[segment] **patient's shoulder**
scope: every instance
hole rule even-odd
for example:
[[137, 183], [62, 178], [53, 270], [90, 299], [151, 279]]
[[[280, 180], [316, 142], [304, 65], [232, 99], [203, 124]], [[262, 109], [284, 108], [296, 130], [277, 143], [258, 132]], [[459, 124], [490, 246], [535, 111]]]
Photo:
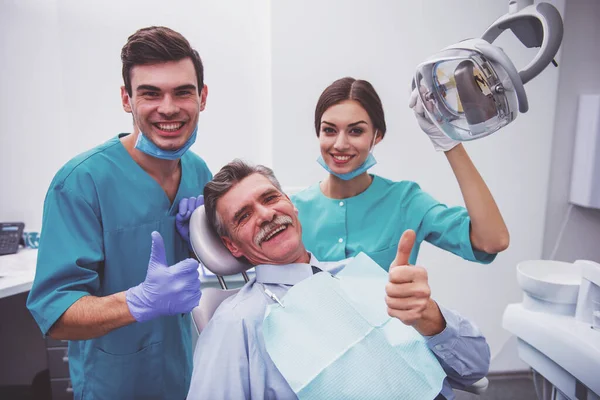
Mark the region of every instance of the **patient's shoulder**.
[[269, 303], [259, 284], [253, 279], [241, 288], [239, 292], [223, 301], [214, 314], [213, 319], [234, 322], [244, 321], [245, 325], [249, 325], [262, 322], [266, 308]]

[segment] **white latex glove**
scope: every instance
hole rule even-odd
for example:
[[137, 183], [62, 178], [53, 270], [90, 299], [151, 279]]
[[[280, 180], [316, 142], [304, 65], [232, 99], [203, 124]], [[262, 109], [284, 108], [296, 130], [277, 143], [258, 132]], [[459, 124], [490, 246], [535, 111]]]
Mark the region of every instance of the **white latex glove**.
[[[427, 134], [433, 145], [436, 151], [448, 151], [461, 143], [450, 138], [441, 132], [431, 121], [425, 112], [425, 108], [419, 96], [416, 87], [411, 94], [409, 102], [409, 107], [413, 109], [419, 125], [422, 130]], [[428, 106], [433, 107], [433, 104]]]

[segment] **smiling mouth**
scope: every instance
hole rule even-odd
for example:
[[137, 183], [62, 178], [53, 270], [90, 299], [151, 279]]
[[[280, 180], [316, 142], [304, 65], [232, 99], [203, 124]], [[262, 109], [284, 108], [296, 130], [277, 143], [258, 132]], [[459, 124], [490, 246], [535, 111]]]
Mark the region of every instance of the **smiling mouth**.
[[287, 215], [278, 215], [269, 223], [264, 225], [256, 235], [254, 239], [254, 244], [258, 247], [262, 247], [263, 243], [271, 240], [286, 230], [290, 225], [293, 226], [293, 221], [291, 217]]
[[340, 164], [344, 164], [354, 157], [354, 155], [339, 155], [331, 154], [332, 157], [335, 163]]
[[262, 246], [263, 243], [268, 241], [287, 229], [288, 225], [284, 224], [279, 226], [272, 231], [266, 235], [262, 241], [260, 241], [259, 246]]
[[160, 130], [165, 132], [170, 133], [176, 132], [182, 128], [185, 124], [184, 122], [172, 122], [168, 123], [154, 123], [153, 126]]

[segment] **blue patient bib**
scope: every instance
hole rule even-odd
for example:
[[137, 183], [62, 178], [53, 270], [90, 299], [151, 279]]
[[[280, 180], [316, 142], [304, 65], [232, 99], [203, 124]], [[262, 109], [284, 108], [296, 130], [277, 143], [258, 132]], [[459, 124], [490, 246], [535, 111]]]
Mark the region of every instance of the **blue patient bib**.
[[365, 254], [361, 253], [334, 277], [327, 273], [319, 273], [298, 283], [288, 291], [279, 304], [272, 304], [267, 308], [263, 324], [263, 332], [266, 348], [272, 360], [299, 399], [390, 399], [417, 400], [434, 399], [440, 392], [446, 375], [424, 339], [415, 329], [388, 315], [385, 300], [385, 286], [388, 281], [388, 274]]

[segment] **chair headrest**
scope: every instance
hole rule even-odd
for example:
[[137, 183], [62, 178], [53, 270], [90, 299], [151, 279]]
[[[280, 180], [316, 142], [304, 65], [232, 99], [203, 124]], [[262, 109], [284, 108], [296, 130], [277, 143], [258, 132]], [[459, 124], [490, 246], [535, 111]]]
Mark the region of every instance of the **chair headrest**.
[[204, 206], [199, 206], [192, 214], [190, 220], [190, 242], [194, 252], [203, 265], [216, 275], [223, 276], [234, 275], [242, 272], [252, 267], [249, 263], [235, 258], [224, 245], [219, 237], [210, 225], [206, 215]]

